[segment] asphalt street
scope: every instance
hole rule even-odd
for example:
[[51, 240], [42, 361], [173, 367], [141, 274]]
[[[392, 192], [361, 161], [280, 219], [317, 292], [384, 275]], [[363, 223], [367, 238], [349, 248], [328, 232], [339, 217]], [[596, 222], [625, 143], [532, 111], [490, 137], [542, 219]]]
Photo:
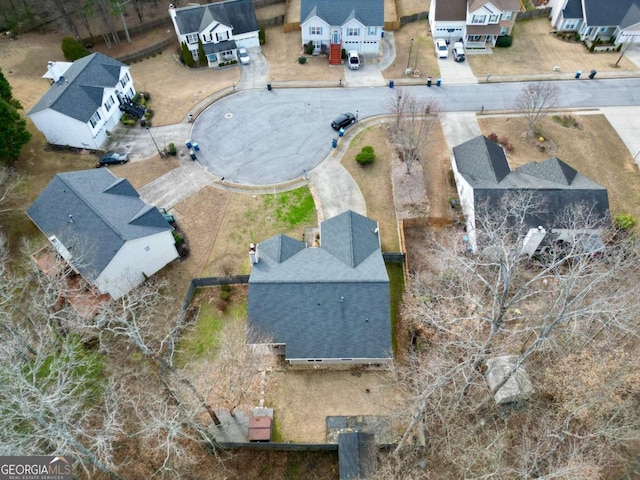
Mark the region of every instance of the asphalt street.
[[[397, 88], [380, 87], [350, 88], [257, 89], [237, 92], [214, 103], [199, 115], [192, 129], [191, 138], [199, 144], [198, 160], [212, 175], [240, 184], [265, 185], [284, 182], [299, 177], [319, 165], [331, 151], [333, 139], [341, 140], [330, 126], [331, 120], [344, 111], [358, 112], [360, 119], [388, 113], [397, 95], [410, 94], [416, 98], [435, 100], [442, 112], [474, 112], [483, 109], [487, 112], [513, 109], [516, 96], [521, 92], [527, 82], [511, 82], [462, 85], [420, 86]], [[640, 105], [640, 78], [600, 79], [590, 79], [553, 82], [559, 89], [558, 108], [577, 108], [629, 106]]]

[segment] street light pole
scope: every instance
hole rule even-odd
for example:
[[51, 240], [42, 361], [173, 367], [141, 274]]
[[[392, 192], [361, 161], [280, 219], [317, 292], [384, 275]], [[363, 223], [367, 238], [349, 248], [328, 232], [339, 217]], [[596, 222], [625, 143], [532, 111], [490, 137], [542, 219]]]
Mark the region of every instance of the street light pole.
[[412, 48], [414, 39], [412, 37], [411, 39], [410, 47], [409, 51], [409, 55], [407, 63], [407, 65], [406, 69], [408, 70], [410, 66], [410, 62], [411, 58]]
[[156, 142], [152, 134], [151, 133], [150, 129], [147, 125], [146, 129], [148, 132], [158, 152], [161, 157], [163, 157], [163, 155]]

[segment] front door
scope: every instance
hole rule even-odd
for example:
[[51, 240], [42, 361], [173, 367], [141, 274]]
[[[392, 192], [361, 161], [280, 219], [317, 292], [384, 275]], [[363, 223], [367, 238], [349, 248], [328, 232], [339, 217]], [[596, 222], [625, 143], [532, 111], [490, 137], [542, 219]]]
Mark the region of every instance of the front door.
[[340, 42], [340, 35], [338, 31], [334, 31], [332, 35], [332, 43], [335, 44], [339, 44]]

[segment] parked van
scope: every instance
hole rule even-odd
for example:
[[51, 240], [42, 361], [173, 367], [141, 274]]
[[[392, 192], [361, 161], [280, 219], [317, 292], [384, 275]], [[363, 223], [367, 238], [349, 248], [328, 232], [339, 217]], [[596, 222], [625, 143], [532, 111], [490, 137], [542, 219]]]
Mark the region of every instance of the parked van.
[[355, 70], [359, 69], [359, 65], [360, 65], [358, 52], [354, 50], [348, 52], [348, 65], [351, 70]]
[[453, 56], [455, 61], [457, 62], [461, 62], [465, 60], [465, 53], [464, 46], [462, 42], [456, 42], [454, 43], [453, 52]]

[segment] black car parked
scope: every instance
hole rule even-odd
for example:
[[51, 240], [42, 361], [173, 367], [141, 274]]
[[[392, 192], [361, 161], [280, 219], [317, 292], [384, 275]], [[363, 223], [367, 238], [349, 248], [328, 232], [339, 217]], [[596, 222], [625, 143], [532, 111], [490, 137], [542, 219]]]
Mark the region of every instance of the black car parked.
[[350, 125], [356, 122], [356, 118], [354, 114], [346, 112], [340, 115], [331, 123], [332, 128], [337, 131]]
[[129, 159], [128, 153], [120, 153], [113, 151], [109, 151], [102, 155], [99, 161], [99, 165], [101, 166], [105, 165], [122, 164], [126, 163]]

